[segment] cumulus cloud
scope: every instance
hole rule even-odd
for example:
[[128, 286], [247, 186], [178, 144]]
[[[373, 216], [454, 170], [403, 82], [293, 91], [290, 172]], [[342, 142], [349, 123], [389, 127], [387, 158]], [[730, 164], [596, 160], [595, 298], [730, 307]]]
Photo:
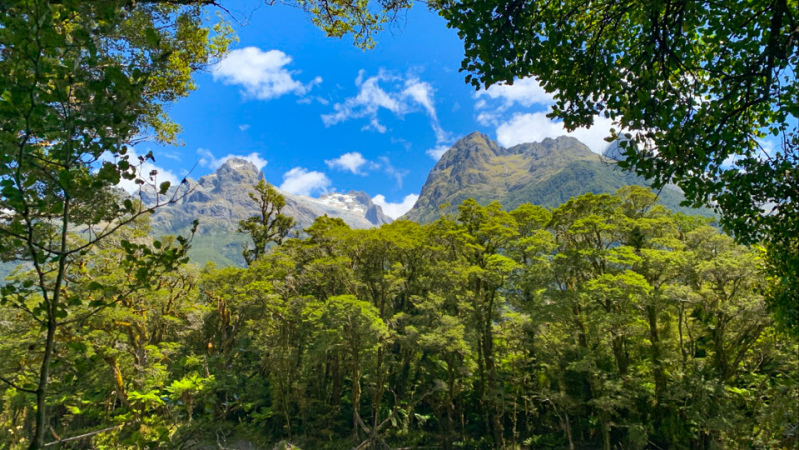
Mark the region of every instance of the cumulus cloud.
[[327, 166], [335, 170], [348, 171], [354, 174], [361, 175], [365, 175], [364, 168], [373, 169], [379, 168], [379, 164], [367, 160], [358, 152], [348, 152], [335, 159], [329, 160], [324, 160]]
[[[180, 184], [181, 179], [173, 172], [156, 165], [154, 160], [146, 160], [140, 163], [140, 156], [134, 148], [129, 148], [127, 154], [129, 156], [128, 160], [136, 169], [136, 178], [145, 182], [145, 185], [153, 185], [158, 186], [164, 182], [168, 182], [173, 186]], [[132, 194], [138, 192], [142, 186], [133, 180], [129, 180], [122, 178], [117, 186]], [[104, 161], [114, 162], [114, 158], [108, 153], [104, 153], [99, 160]], [[156, 174], [150, 176], [155, 170]]]
[[425, 82], [414, 76], [402, 77], [381, 69], [377, 75], [365, 78], [365, 71], [360, 70], [355, 82], [358, 92], [355, 96], [333, 105], [333, 112], [321, 116], [323, 123], [328, 127], [346, 121], [354, 119], [367, 119], [367, 123], [362, 129], [366, 130], [370, 129], [384, 134], [388, 128], [380, 122], [379, 115], [381, 109], [389, 112], [398, 117], [422, 109], [429, 118], [438, 143], [448, 139], [449, 135], [440, 125], [434, 101], [434, 88], [429, 83]]
[[537, 79], [532, 77], [517, 80], [512, 84], [497, 84], [493, 85], [488, 89], [479, 91], [474, 95], [479, 99], [475, 105], [475, 109], [481, 109], [488, 106], [487, 98], [493, 100], [498, 100], [502, 102], [501, 107], [505, 109], [515, 104], [527, 107], [535, 105], [551, 105], [554, 101], [553, 94], [547, 93], [540, 85]]
[[416, 194], [409, 194], [399, 203], [393, 203], [386, 201], [385, 195], [379, 194], [372, 198], [373, 202], [382, 208], [384, 213], [393, 219], [395, 219], [403, 215], [409, 211], [420, 197]]
[[515, 114], [507, 121], [500, 124], [496, 129], [497, 139], [501, 145], [506, 147], [529, 142], [538, 142], [546, 138], [553, 138], [564, 135], [572, 136], [584, 143], [594, 152], [601, 153], [608, 145], [604, 138], [610, 136], [610, 128], [612, 128], [612, 120], [601, 117], [596, 117], [591, 128], [579, 128], [572, 132], [567, 132], [562, 122], [555, 122], [546, 117], [546, 112]]
[[479, 124], [486, 126], [495, 126], [499, 124], [501, 116], [498, 112], [494, 112], [482, 111], [477, 115], [476, 119]]
[[316, 85], [323, 81], [320, 76], [307, 83], [294, 79], [297, 71], [289, 71], [286, 67], [292, 62], [292, 58], [283, 52], [278, 50], [263, 51], [256, 47], [246, 47], [231, 51], [228, 56], [213, 67], [212, 72], [214, 80], [218, 80], [227, 85], [233, 85], [240, 86], [245, 96], [262, 100], [270, 100], [288, 94], [302, 96], [306, 94]]
[[295, 167], [283, 175], [283, 182], [280, 186], [280, 189], [289, 193], [299, 195], [310, 196], [314, 193], [326, 193], [332, 182], [324, 173], [316, 171], [310, 171], [301, 167]]
[[445, 145], [438, 145], [426, 151], [426, 154], [436, 161], [440, 160], [443, 155], [451, 146]]
[[199, 161], [200, 165], [214, 170], [218, 168], [228, 160], [232, 158], [244, 159], [251, 162], [260, 170], [264, 168], [268, 163], [268, 161], [262, 158], [258, 153], [254, 152], [247, 155], [241, 155], [229, 154], [220, 158], [216, 158], [210, 150], [202, 148], [198, 148], [197, 153], [202, 157]]

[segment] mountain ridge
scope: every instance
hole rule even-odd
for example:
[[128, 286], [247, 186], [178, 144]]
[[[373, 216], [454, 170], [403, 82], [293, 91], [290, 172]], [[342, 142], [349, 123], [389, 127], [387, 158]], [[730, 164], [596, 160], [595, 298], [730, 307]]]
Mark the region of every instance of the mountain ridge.
[[[190, 255], [197, 262], [213, 261], [219, 264], [243, 265], [241, 251], [248, 239], [246, 235], [236, 232], [239, 221], [259, 213], [256, 203], [249, 197], [254, 185], [265, 176], [251, 161], [239, 158], [230, 158], [212, 173], [195, 180], [189, 178], [180, 186], [173, 186], [167, 195], [184, 192], [175, 204], [158, 208], [151, 217], [153, 231], [155, 235], [174, 234], [186, 234], [196, 218], [199, 222]], [[367, 193], [352, 190], [345, 193], [332, 192], [316, 198], [292, 194], [275, 187], [287, 201], [282, 213], [293, 217], [297, 222], [297, 231], [309, 227], [317, 217], [324, 215], [340, 218], [353, 228], [368, 228], [392, 222], [379, 205], [374, 204]], [[146, 204], [153, 204], [156, 200], [154, 192], [142, 191], [139, 198]]]
[[[616, 164], [616, 160], [593, 152], [577, 139], [567, 136], [545, 139], [540, 142], [524, 143], [505, 148], [481, 132], [473, 132], [458, 141], [445, 152], [430, 172], [416, 203], [402, 218], [423, 223], [432, 221], [440, 216], [439, 207], [449, 203], [451, 211], [468, 198], [473, 198], [483, 204], [496, 200], [506, 208], [512, 209], [523, 203], [532, 203], [548, 207], [556, 207], [571, 198], [590, 192], [597, 194], [614, 192], [624, 185], [650, 186], [643, 178], [621, 171]], [[660, 192], [660, 202], [671, 209], [695, 214], [712, 215], [709, 210], [695, 210], [679, 205], [684, 198], [677, 187], [670, 186]]]
[[[545, 139], [540, 142], [525, 143], [505, 148], [480, 132], [473, 132], [456, 142], [439, 160], [430, 172], [415, 204], [402, 218], [424, 223], [437, 219], [441, 215], [440, 206], [448, 203], [451, 213], [467, 198], [473, 198], [483, 205], [495, 200], [510, 210], [523, 203], [532, 203], [547, 207], [556, 207], [573, 197], [587, 193], [612, 193], [624, 185], [649, 185], [642, 178], [622, 171], [616, 166], [614, 159], [595, 153], [575, 138], [566, 136]], [[160, 208], [151, 216], [154, 235], [187, 234], [195, 218], [200, 221], [190, 255], [198, 263], [209, 261], [225, 265], [244, 265], [242, 250], [249, 238], [236, 230], [240, 221], [258, 213], [257, 205], [248, 195], [259, 180], [265, 179], [264, 173], [248, 160], [231, 157], [212, 173], [171, 188], [167, 195], [173, 195], [180, 189], [188, 189], [176, 204]], [[287, 199], [283, 213], [297, 219], [297, 232], [310, 226], [317, 217], [324, 215], [340, 218], [353, 228], [369, 228], [392, 222], [366, 193], [360, 191], [332, 192], [316, 198], [288, 193], [275, 187]], [[660, 191], [660, 202], [670, 209], [694, 214], [713, 215], [709, 210], [697, 210], [679, 206], [684, 196], [676, 187], [670, 186]], [[145, 203], [152, 204], [157, 200], [154, 192], [142, 191], [139, 196]]]

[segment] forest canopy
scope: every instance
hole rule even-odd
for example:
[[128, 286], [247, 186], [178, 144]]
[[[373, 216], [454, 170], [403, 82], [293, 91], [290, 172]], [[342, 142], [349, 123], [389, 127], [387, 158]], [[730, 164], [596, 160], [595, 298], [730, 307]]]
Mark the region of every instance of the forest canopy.
[[[319, 217], [302, 238], [287, 239], [255, 259], [248, 268], [195, 268], [184, 264], [145, 288], [122, 296], [114, 306], [62, 327], [55, 351], [48, 405], [53, 440], [104, 430], [74, 443], [75, 448], [134, 448], [204, 442], [251, 442], [261, 447], [287, 440], [304, 448], [392, 448], [396, 447], [481, 448], [517, 447], [591, 448], [789, 448], [797, 444], [796, 419], [799, 415], [799, 360], [797, 343], [775, 329], [761, 295], [764, 279], [762, 250], [739, 245], [700, 218], [675, 214], [655, 204], [655, 194], [641, 187], [627, 187], [612, 195], [585, 194], [551, 210], [526, 203], [509, 212], [496, 203], [480, 205], [470, 199], [458, 207], [458, 213], [425, 226], [402, 220], [375, 229], [352, 230], [339, 219]], [[28, 350], [38, 337], [38, 325], [20, 309], [4, 306], [0, 312], [0, 375], [24, 387], [34, 381], [40, 353]], [[133, 275], [119, 264], [127, 255], [116, 240], [95, 246], [83, 266], [71, 274], [70, 292], [92, 298], [102, 297], [92, 283], [126, 285]], [[30, 439], [33, 395], [4, 384], [0, 388], [0, 439], [16, 449]], [[146, 220], [124, 228], [119, 238], [148, 245]], [[71, 312], [78, 315], [89, 307], [79, 303]], [[21, 281], [32, 275], [23, 271], [14, 276]]]
[[708, 1], [668, 0], [664, 1], [568, 0], [555, 2], [504, 0], [443, 0], [436, 3], [441, 14], [463, 39], [465, 53], [461, 68], [466, 74], [466, 81], [479, 89], [533, 77], [556, 99], [548, 117], [561, 120], [567, 129], [592, 126], [599, 116], [613, 120], [612, 138], [620, 140], [623, 158], [619, 165], [651, 181], [657, 189], [674, 182], [683, 190], [690, 205], [714, 207], [721, 216], [721, 225], [741, 243], [764, 243], [769, 246], [769, 272], [773, 278], [768, 298], [778, 319], [799, 334], [799, 210], [799, 82], [796, 75], [799, 67], [799, 5], [796, 0]]
[[[156, 172], [140, 173], [152, 155], [134, 155], [133, 145], [142, 141], [175, 142], [179, 128], [166, 114], [170, 105], [196, 88], [191, 74], [224, 55], [233, 38], [226, 22], [206, 22], [206, 0], [10, 0], [0, 3], [0, 207], [0, 253], [5, 262], [23, 263], [0, 288], [0, 442], [10, 448], [150, 448], [248, 442], [261, 447], [288, 441], [309, 448], [386, 448], [391, 446], [457, 448], [547, 447], [788, 448], [799, 445], [799, 350], [767, 314], [763, 294], [778, 288], [789, 301], [796, 293], [783, 275], [796, 272], [794, 200], [780, 204], [779, 215], [750, 215], [724, 223], [743, 241], [755, 244], [762, 235], [739, 232], [751, 223], [780, 231], [784, 240], [766, 240], [766, 248], [741, 246], [702, 219], [666, 211], [645, 188], [627, 187], [612, 195], [585, 194], [551, 210], [526, 203], [511, 211], [469, 200], [428, 226], [401, 220], [373, 230], [351, 230], [342, 220], [321, 217], [299, 237], [288, 237], [295, 221], [281, 213], [281, 195], [262, 183], [252, 195], [262, 214], [239, 224], [254, 240], [244, 251], [248, 268], [193, 267], [186, 258], [190, 237], [152, 237], [147, 215], [177, 198]], [[409, 2], [331, 2], [297, 2], [329, 36], [353, 35], [358, 46], [372, 46], [370, 34]], [[763, 170], [779, 184], [765, 185], [761, 197], [717, 196], [721, 208], [795, 192], [794, 154], [776, 155], [777, 169], [754, 158], [757, 133], [712, 135], [711, 143], [742, 138], [746, 145], [728, 153], [753, 169], [727, 174], [734, 188]], [[770, 94], [776, 76], [766, 86], [767, 100], [756, 103], [757, 120], [795, 116], [771, 109], [771, 97], [795, 105], [795, 78]], [[795, 61], [792, 34], [764, 55], [773, 76]], [[146, 206], [113, 187], [126, 180], [151, 191], [157, 202]], [[795, 134], [778, 124], [775, 134], [789, 136], [785, 149], [795, 149]], [[696, 106], [665, 95], [664, 108]], [[692, 151], [718, 159], [726, 147], [708, 153], [695, 146]], [[777, 32], [793, 23], [777, 22]], [[581, 108], [575, 121], [588, 119]]]

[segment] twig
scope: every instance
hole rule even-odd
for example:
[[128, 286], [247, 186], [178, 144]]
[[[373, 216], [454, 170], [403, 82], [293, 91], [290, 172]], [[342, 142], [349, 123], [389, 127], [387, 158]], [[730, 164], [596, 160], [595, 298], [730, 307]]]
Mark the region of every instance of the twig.
[[126, 424], [121, 424], [115, 426], [95, 431], [81, 435], [68, 438], [62, 439], [48, 443], [44, 445], [46, 447], [62, 443], [81, 439], [112, 430], [119, 428]]
[[16, 390], [34, 394], [38, 393], [34, 390], [26, 389], [19, 386], [13, 382], [1, 376], [0, 377], [0, 381], [4, 382]]

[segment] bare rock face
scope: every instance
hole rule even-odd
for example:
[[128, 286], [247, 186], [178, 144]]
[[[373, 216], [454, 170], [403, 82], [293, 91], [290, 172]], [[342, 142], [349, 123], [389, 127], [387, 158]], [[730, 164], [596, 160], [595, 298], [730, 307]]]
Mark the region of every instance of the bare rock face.
[[[437, 219], [440, 215], [439, 207], [447, 203], [451, 205], [448, 213], [457, 212], [456, 207], [470, 196], [482, 204], [497, 200], [507, 209], [512, 209], [523, 203], [531, 203], [549, 207], [556, 207], [571, 198], [589, 192], [597, 194], [614, 192], [624, 185], [649, 185], [642, 178], [621, 171], [612, 159], [595, 153], [575, 138], [563, 136], [554, 139], [548, 138], [540, 142], [520, 144], [509, 148], [504, 148], [482, 133], [475, 132], [468, 135], [457, 142], [446, 152], [431, 171], [416, 203], [403, 218], [424, 223]], [[660, 197], [662, 203], [674, 210], [682, 210], [678, 203], [684, 198], [680, 191], [664, 190]]]
[[[180, 186], [170, 188], [167, 195], [179, 199], [176, 203], [158, 209], [152, 216], [153, 230], [159, 234], [186, 234], [195, 219], [200, 223], [193, 242], [192, 259], [200, 264], [210, 260], [220, 264], [244, 264], [240, 253], [248, 237], [236, 232], [238, 222], [258, 213], [257, 205], [249, 196], [255, 184], [265, 176], [255, 165], [244, 159], [230, 158], [213, 173], [202, 177], [196, 181], [189, 179]], [[279, 191], [287, 199], [283, 213], [296, 219], [298, 230], [309, 227], [317, 217], [325, 215], [342, 219], [353, 228], [368, 228], [381, 225], [392, 220], [382, 212], [381, 206], [374, 204], [366, 193], [351, 191], [345, 194], [337, 193], [326, 194], [317, 199]], [[143, 193], [139, 196], [146, 203], [155, 203], [154, 193]]]

